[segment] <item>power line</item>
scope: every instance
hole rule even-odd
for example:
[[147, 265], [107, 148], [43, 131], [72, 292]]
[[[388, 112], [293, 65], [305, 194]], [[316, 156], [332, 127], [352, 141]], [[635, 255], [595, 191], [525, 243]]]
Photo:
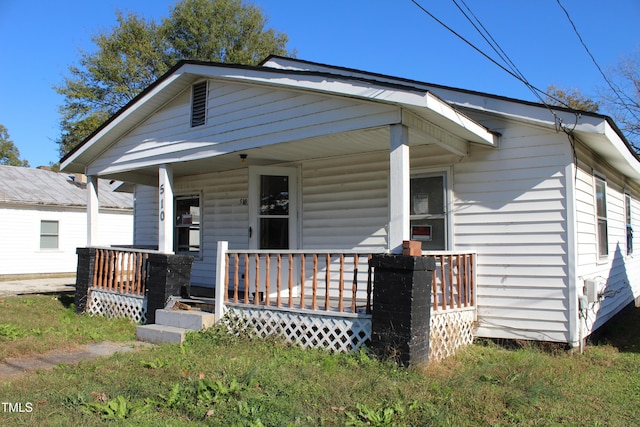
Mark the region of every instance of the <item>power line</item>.
[[[612, 82], [608, 78], [601, 68], [593, 55], [589, 49], [584, 41], [571, 17], [566, 8], [562, 4], [560, 0], [556, 0], [559, 6], [563, 11], [566, 16], [579, 40], [594, 64], [614, 94], [619, 100], [623, 106], [627, 109], [636, 120], [640, 121], [640, 119], [624, 100], [620, 93], [619, 89], [615, 88]], [[625, 95], [626, 99], [629, 97]]]
[[488, 55], [461, 35], [432, 14], [425, 8], [419, 3], [415, 0], [411, 0], [416, 6], [442, 26], [471, 47], [483, 56], [508, 73], [519, 80], [521, 80], [521, 78], [510, 70], [509, 70]]
[[[487, 59], [512, 76], [527, 86], [549, 111], [553, 117], [557, 126], [563, 124], [561, 120], [552, 109], [550, 105], [539, 95], [542, 94], [567, 107], [570, 108], [566, 103], [552, 96], [528, 82], [527, 80], [499, 46], [495, 47], [487, 39], [472, 21], [474, 27], [492, 47], [505, 62], [510, 63], [514, 70], [508, 69], [483, 51], [464, 37], [435, 16], [425, 8], [416, 0], [410, 0], [414, 4], [426, 14], [446, 29], [464, 42]], [[455, 0], [452, 0], [470, 22], [470, 18], [462, 10]], [[577, 123], [578, 113], [575, 111]], [[465, 7], [473, 14], [470, 10], [465, 3]], [[499, 50], [503, 53], [501, 54], [495, 50]], [[489, 34], [488, 37], [495, 41]], [[483, 28], [481, 23], [478, 24]], [[501, 56], [504, 55], [506, 59]]]
[[529, 82], [515, 64], [497, 42], [478, 18], [464, 1], [465, 0], [460, 0], [461, 2], [469, 12], [473, 18], [472, 20], [467, 13], [461, 7], [456, 0], [451, 0], [470, 23], [494, 51], [509, 67], [542, 103], [545, 103], [541, 96]]

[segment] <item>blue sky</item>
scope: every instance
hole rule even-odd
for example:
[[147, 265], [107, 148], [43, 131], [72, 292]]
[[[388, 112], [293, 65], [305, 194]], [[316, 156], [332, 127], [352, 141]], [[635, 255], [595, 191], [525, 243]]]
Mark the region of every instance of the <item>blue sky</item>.
[[[268, 26], [289, 35], [289, 48], [297, 50], [297, 58], [533, 101], [537, 100], [526, 86], [493, 64], [424, 13], [409, 0], [326, 0], [313, 2], [301, 0], [254, 0], [269, 19]], [[166, 16], [174, 1], [164, 0], [31, 0], [0, 0], [0, 57], [4, 60], [0, 70], [0, 123], [5, 126], [21, 154], [34, 167], [59, 161], [56, 140], [59, 135], [59, 107], [63, 101], [52, 86], [61, 84], [70, 64], [78, 62], [79, 49], [92, 50], [91, 36], [99, 30], [107, 30], [115, 26], [115, 10], [130, 11], [158, 20]], [[606, 83], [588, 55], [556, 0], [465, 0], [467, 5], [528, 80], [536, 87], [544, 89], [550, 84], [565, 88], [576, 88], [593, 97]], [[613, 66], [623, 57], [640, 48], [640, 0], [561, 0], [593, 56], [604, 70]], [[460, 13], [452, 0], [419, 0], [421, 4], [442, 21], [486, 52], [496, 56]]]

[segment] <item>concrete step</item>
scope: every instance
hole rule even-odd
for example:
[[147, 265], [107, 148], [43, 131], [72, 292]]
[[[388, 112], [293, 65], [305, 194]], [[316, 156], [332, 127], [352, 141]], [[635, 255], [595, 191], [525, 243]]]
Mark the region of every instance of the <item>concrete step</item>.
[[160, 309], [156, 311], [155, 321], [157, 325], [163, 325], [197, 331], [209, 328], [213, 326], [215, 321], [215, 316], [213, 313], [196, 310], [182, 310]]
[[136, 336], [138, 340], [155, 344], [170, 343], [182, 343], [188, 330], [183, 328], [165, 325], [152, 324], [148, 325], [136, 326]]

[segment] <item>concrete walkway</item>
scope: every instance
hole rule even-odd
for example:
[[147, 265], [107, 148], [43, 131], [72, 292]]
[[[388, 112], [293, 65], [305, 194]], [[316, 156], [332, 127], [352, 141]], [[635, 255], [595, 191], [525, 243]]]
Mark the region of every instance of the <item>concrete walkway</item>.
[[119, 352], [127, 352], [134, 351], [139, 348], [152, 346], [152, 344], [136, 341], [119, 343], [109, 342], [104, 342], [84, 345], [73, 349], [61, 350], [53, 350], [43, 354], [14, 358], [8, 358], [0, 363], [0, 382], [5, 382], [27, 373], [39, 370], [46, 370], [51, 369], [60, 364], [76, 364], [81, 361], [95, 359], [99, 357], [107, 357]]
[[5, 297], [18, 295], [31, 294], [66, 292], [75, 292], [75, 277], [63, 277], [61, 278], [38, 278], [26, 279], [0, 280], [0, 297]]

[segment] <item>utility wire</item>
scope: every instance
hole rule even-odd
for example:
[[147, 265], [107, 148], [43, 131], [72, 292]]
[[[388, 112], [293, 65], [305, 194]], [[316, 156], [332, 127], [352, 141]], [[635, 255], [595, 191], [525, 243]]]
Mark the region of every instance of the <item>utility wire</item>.
[[472, 20], [467, 13], [461, 7], [456, 0], [451, 0], [470, 23], [494, 51], [509, 67], [519, 78], [543, 104], [547, 104], [542, 97], [529, 82], [515, 64], [501, 47], [465, 2], [461, 0], [460, 1], [466, 8], [473, 18]]
[[413, 3], [425, 13], [446, 29], [459, 38], [483, 56], [508, 73], [519, 80], [521, 80], [521, 78], [510, 70], [507, 69], [501, 64], [496, 61], [454, 30], [436, 17], [432, 14], [419, 3], [415, 0], [411, 0], [412, 4]]
[[[635, 113], [632, 108], [630, 108], [627, 102], [625, 102], [620, 94], [619, 89], [615, 88], [612, 82], [610, 81], [597, 62], [595, 58], [587, 46], [579, 32], [570, 15], [567, 10], [562, 4], [560, 0], [557, 0], [558, 6], [562, 9], [570, 23], [573, 29], [579, 40], [594, 64], [612, 91], [621, 103], [631, 114], [636, 120], [640, 121], [640, 119]], [[629, 97], [625, 95], [626, 99]]]
[[[536, 87], [530, 83], [522, 76], [514, 65], [515, 71], [508, 69], [465, 38], [431, 13], [416, 0], [412, 0], [410, 1], [439, 24], [464, 42], [487, 59], [506, 72], [527, 86], [549, 111], [552, 115], [557, 126], [562, 124], [562, 121], [540, 95], [542, 94], [567, 107], [570, 108], [565, 102], [555, 98], [544, 91]], [[578, 118], [578, 114], [576, 111], [576, 125]], [[460, 9], [460, 8], [456, 2], [456, 6]], [[466, 13], [465, 16], [469, 19]], [[510, 60], [505, 61], [510, 63]], [[497, 54], [501, 57], [500, 53]]]

